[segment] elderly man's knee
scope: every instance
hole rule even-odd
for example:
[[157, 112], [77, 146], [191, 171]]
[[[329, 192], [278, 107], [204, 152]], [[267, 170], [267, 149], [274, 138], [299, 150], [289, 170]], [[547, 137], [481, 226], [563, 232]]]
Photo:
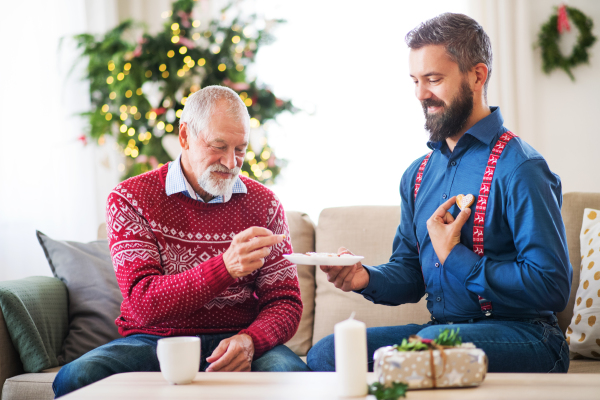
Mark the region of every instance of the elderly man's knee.
[[428, 326], [425, 328], [420, 330], [417, 334], [419, 336], [425, 339], [435, 339], [444, 329], [448, 329], [450, 327], [446, 325], [430, 325], [432, 326]]
[[269, 351], [252, 363], [252, 371], [283, 372], [298, 372], [309, 371], [307, 365], [292, 351], [284, 345], [279, 345]]
[[78, 389], [100, 380], [113, 374], [107, 364], [101, 358], [95, 357], [82, 357], [62, 367], [55, 378], [53, 385], [53, 389], [56, 397], [59, 397]]
[[311, 348], [307, 356], [307, 363], [310, 369], [314, 371], [335, 371], [335, 354], [334, 335], [330, 335], [322, 339]]

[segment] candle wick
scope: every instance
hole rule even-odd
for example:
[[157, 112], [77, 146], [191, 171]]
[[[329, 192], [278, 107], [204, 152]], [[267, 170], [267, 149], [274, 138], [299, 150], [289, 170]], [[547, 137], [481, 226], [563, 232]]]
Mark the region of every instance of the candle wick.
[[349, 319], [354, 319], [355, 315], [355, 312], [353, 311]]

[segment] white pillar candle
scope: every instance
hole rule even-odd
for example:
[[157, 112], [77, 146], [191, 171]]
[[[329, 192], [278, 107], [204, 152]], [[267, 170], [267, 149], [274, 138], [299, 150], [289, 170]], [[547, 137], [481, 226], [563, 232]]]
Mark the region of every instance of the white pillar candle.
[[338, 395], [344, 397], [365, 396], [367, 393], [367, 354], [366, 325], [362, 322], [354, 320], [354, 312], [350, 318], [335, 325], [334, 330], [336, 372], [338, 383]]

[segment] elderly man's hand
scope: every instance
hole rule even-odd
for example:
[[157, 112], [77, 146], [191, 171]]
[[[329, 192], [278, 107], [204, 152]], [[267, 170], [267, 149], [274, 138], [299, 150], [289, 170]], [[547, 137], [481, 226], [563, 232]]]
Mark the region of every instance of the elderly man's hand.
[[284, 240], [285, 235], [274, 235], [269, 229], [258, 227], [251, 227], [236, 235], [234, 237], [230, 246], [224, 254], [223, 259], [226, 267], [230, 275], [235, 279], [245, 276], [260, 268], [264, 265], [264, 258], [270, 254], [271, 246], [280, 243]]
[[205, 370], [207, 372], [244, 371], [251, 371], [251, 365], [254, 354], [254, 346], [252, 338], [246, 334], [239, 334], [223, 340], [222, 340], [210, 356], [205, 360], [212, 364]]
[[467, 207], [461, 211], [455, 221], [454, 217], [447, 211], [455, 204], [456, 199], [455, 195], [439, 207], [430, 218], [427, 222], [427, 227], [434, 250], [439, 260], [443, 264], [454, 247], [460, 242], [461, 230], [471, 214], [471, 209]]
[[[362, 290], [368, 285], [370, 277], [369, 274], [359, 261], [358, 263], [350, 266], [320, 266], [321, 270], [327, 274], [328, 281], [334, 283], [335, 286], [345, 292], [356, 290]], [[354, 254], [342, 247], [338, 249], [338, 254]]]

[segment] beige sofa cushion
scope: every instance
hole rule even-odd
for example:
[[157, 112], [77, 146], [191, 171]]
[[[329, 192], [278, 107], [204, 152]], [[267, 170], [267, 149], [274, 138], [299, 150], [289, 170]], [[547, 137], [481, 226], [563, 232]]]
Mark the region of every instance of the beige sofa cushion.
[[9, 379], [4, 383], [2, 394], [2, 400], [47, 400], [54, 399], [54, 393], [52, 388], [52, 384], [60, 367], [50, 368], [39, 373], [29, 373], [16, 376]]
[[[0, 354], [3, 354], [0, 358], [0, 385], [8, 378], [23, 373], [23, 367], [19, 355], [14, 346], [10, 338], [2, 312], [0, 310]], [[2, 386], [0, 386], [0, 395], [2, 394]]]
[[571, 192], [564, 194], [563, 198], [562, 215], [566, 230], [570, 261], [573, 268], [573, 278], [569, 302], [565, 310], [557, 314], [559, 324], [563, 332], [565, 332], [572, 319], [577, 289], [579, 282], [581, 260], [580, 247], [580, 235], [583, 219], [583, 213], [585, 208], [589, 208], [600, 209], [600, 193]]
[[[356, 206], [324, 209], [321, 213], [316, 233], [316, 252], [337, 252], [339, 247], [346, 247], [355, 254], [364, 256], [364, 265], [377, 265], [387, 262], [392, 253], [393, 239], [400, 220], [400, 209], [396, 206]], [[315, 317], [313, 339], [313, 345], [325, 336], [332, 334], [334, 324], [349, 317], [352, 312], [356, 312], [355, 318], [366, 323], [367, 327], [402, 325], [412, 323], [422, 324], [430, 321], [430, 315], [426, 307], [426, 301], [424, 297], [418, 304], [408, 304], [396, 307], [374, 304], [354, 292], [344, 293], [328, 281], [325, 274], [317, 267], [316, 277]]]
[[592, 359], [575, 359], [570, 361], [568, 373], [591, 373], [600, 374], [600, 361]]
[[[300, 356], [305, 356], [312, 345], [314, 315], [315, 277], [315, 266], [297, 266], [302, 302], [303, 300], [303, 312], [298, 330], [294, 337], [285, 344], [293, 351]], [[290, 235], [294, 252], [298, 253], [315, 252], [315, 231], [314, 225], [307, 214], [289, 210], [286, 214], [290, 230]]]

